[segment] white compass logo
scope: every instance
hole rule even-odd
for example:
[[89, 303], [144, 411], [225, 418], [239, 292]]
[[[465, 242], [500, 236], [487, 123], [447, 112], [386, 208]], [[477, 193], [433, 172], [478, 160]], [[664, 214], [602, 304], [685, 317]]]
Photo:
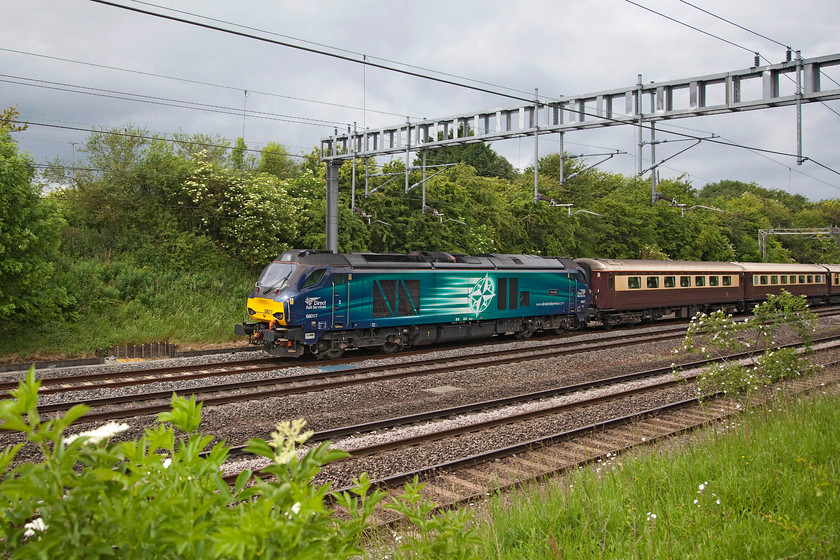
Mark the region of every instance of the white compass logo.
[[496, 295], [494, 281], [487, 276], [476, 282], [468, 295], [471, 309], [474, 313], [479, 314], [483, 312], [489, 305], [492, 300]]

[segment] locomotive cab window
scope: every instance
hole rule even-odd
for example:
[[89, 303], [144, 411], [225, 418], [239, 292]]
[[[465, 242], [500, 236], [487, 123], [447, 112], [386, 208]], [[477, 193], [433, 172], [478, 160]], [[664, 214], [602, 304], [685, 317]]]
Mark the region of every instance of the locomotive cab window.
[[521, 307], [525, 307], [529, 306], [530, 298], [530, 292], [528, 291], [521, 291], [519, 297], [519, 306]]
[[628, 288], [631, 289], [640, 289], [641, 287], [641, 277], [637, 276], [630, 276], [632, 277], [628, 277]]
[[683, 287], [691, 287], [692, 283], [691, 282], [691, 277], [689, 276], [681, 276], [680, 279], [680, 286]]
[[337, 285], [341, 285], [345, 284], [347, 279], [347, 275], [343, 273], [335, 273], [337, 274], [333, 274], [332, 279], [333, 284]]
[[672, 288], [676, 286], [676, 277], [674, 276], [665, 276], [664, 279], [663, 284], [665, 288]]
[[314, 286], [318, 284], [323, 277], [325, 273], [326, 269], [317, 269], [308, 276], [301, 287], [306, 288]]
[[719, 277], [717, 276], [710, 276], [709, 279], [709, 286], [719, 286]]
[[649, 276], [646, 281], [647, 287], [648, 288], [652, 289], [659, 288], [659, 277]]
[[695, 286], [697, 287], [701, 287], [705, 286], [706, 282], [706, 280], [705, 276], [695, 276]]

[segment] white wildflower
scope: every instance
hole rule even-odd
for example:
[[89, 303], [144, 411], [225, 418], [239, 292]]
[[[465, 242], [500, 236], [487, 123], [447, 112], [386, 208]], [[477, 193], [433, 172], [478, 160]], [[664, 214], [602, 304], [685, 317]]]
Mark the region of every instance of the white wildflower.
[[300, 512], [301, 507], [301, 503], [300, 502], [296, 502], [291, 508], [291, 512], [296, 515]]
[[42, 518], [38, 518], [25, 524], [24, 527], [25, 531], [24, 534], [24, 538], [28, 538], [34, 536], [36, 533], [36, 531], [42, 533], [46, 531], [48, 527], [44, 522]]
[[84, 437], [88, 438], [86, 443], [97, 444], [104, 440], [108, 439], [128, 429], [130, 425], [123, 423], [110, 422], [91, 431], [82, 432], [78, 434], [70, 436], [64, 440], [65, 445], [70, 443], [80, 437]]

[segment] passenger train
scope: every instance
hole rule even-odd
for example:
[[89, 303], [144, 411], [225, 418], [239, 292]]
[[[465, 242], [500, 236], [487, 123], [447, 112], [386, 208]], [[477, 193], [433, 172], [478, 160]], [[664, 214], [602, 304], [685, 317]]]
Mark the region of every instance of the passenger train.
[[408, 347], [509, 334], [525, 339], [540, 331], [564, 331], [593, 324], [614, 325], [655, 321], [666, 317], [687, 318], [698, 312], [722, 309], [739, 313], [783, 289], [817, 303], [840, 302], [840, 265], [629, 260], [549, 257], [529, 255], [484, 254], [472, 256], [439, 252], [334, 254], [328, 251], [287, 250], [263, 270], [247, 300], [247, 312], [252, 321], [235, 325], [235, 331], [275, 355], [300, 356], [307, 350], [319, 358], [336, 359], [349, 349], [376, 346], [389, 353]]

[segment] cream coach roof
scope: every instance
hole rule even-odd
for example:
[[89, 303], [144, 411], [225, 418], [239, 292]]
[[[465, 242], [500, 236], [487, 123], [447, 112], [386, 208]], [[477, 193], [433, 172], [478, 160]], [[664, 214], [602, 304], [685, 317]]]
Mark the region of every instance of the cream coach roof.
[[825, 274], [827, 271], [827, 267], [821, 265], [809, 264], [783, 263], [753, 263], [746, 262], [742, 263], [733, 263], [743, 266], [745, 272], [768, 273], [776, 272], [781, 273]]
[[579, 263], [585, 263], [594, 271], [665, 273], [679, 274], [685, 272], [703, 272], [730, 273], [749, 272], [760, 273], [764, 272], [813, 274], [826, 273], [827, 269], [831, 271], [840, 273], [840, 265], [825, 265], [786, 263], [713, 262], [691, 261], [645, 260], [615, 259], [598, 259], [582, 258], [574, 260]]
[[613, 259], [598, 259], [582, 258], [575, 261], [586, 264], [594, 271], [637, 272], [649, 272], [678, 274], [685, 272], [710, 272], [735, 274], [745, 271], [738, 263], [722, 262], [674, 261], [660, 260], [635, 260]]

